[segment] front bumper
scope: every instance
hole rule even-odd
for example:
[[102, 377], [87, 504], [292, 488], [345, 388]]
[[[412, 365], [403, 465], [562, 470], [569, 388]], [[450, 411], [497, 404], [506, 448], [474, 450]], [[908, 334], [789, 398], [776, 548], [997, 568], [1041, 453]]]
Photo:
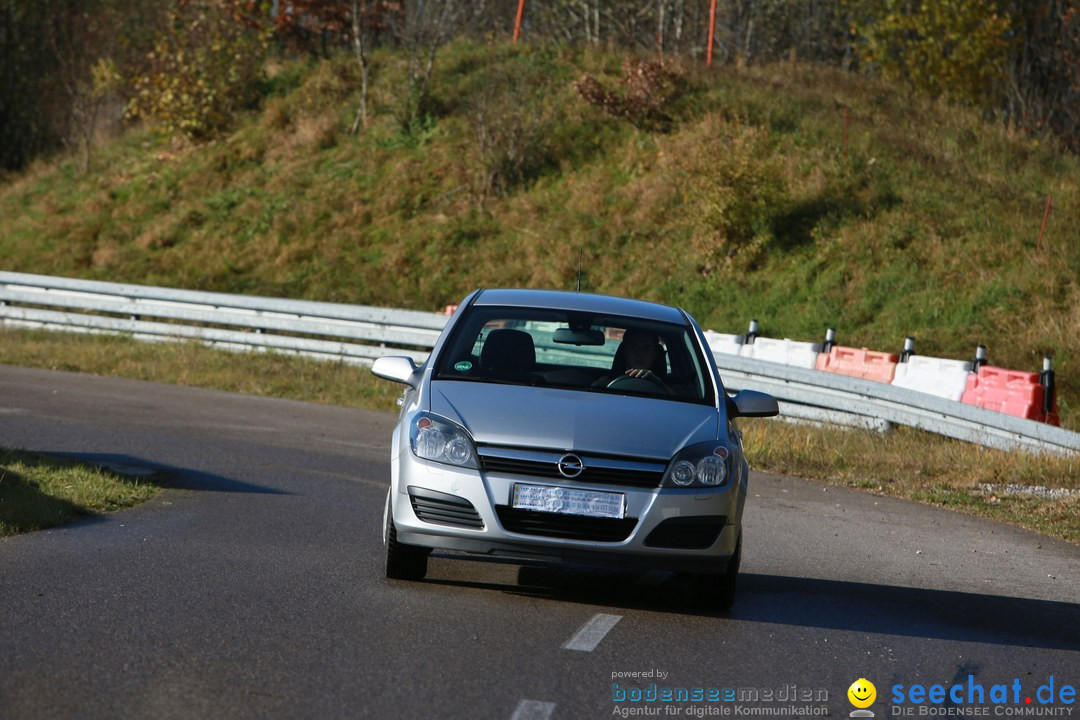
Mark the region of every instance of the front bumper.
[[[720, 489], [696, 490], [634, 487], [614, 484], [584, 483], [457, 468], [418, 459], [406, 450], [395, 459], [392, 475], [393, 518], [400, 543], [453, 551], [505, 557], [591, 563], [695, 573], [723, 573], [738, 541], [745, 488], [737, 481], [730, 481]], [[572, 487], [625, 494], [627, 515], [624, 520], [585, 518], [578, 516], [516, 510], [509, 506], [514, 483]]]

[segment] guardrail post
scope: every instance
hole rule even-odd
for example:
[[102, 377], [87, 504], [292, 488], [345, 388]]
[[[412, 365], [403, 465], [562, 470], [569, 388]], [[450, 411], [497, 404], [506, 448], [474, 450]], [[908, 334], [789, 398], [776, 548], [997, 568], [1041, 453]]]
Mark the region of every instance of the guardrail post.
[[902, 352], [900, 355], [900, 363], [906, 363], [911, 356], [914, 355], [914, 347], [915, 341], [913, 337], [909, 336], [905, 338]]
[[1040, 384], [1044, 387], [1043, 404], [1043, 413], [1044, 417], [1049, 418], [1053, 413], [1055, 394], [1055, 374], [1053, 369], [1052, 358], [1050, 355], [1045, 355], [1043, 361], [1043, 369], [1040, 375]]
[[825, 354], [829, 353], [835, 344], [836, 340], [836, 332], [834, 328], [828, 327], [822, 347], [821, 352]]
[[749, 324], [748, 331], [744, 337], [744, 345], [752, 345], [759, 334], [759, 322], [755, 319], [751, 319]]
[[975, 356], [972, 362], [972, 372], [978, 372], [979, 368], [987, 364], [987, 350], [985, 346], [980, 343], [977, 347]]

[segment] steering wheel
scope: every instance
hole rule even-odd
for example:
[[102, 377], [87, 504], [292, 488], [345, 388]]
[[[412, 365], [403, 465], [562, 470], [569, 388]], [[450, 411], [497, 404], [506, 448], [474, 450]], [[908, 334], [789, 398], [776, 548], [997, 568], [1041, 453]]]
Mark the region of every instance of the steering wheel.
[[606, 387], [610, 389], [619, 389], [624, 391], [650, 393], [654, 394], [658, 392], [665, 394], [671, 394], [670, 390], [654, 373], [650, 372], [643, 376], [638, 377], [627, 375], [620, 375], [609, 382]]

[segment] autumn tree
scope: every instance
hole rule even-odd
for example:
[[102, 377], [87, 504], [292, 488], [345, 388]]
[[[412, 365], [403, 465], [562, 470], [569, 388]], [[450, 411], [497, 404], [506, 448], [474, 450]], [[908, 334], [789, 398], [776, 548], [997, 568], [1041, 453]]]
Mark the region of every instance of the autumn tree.
[[89, 162], [91, 149], [107, 108], [118, 122], [124, 98], [121, 75], [143, 57], [161, 15], [156, 4], [137, 0], [0, 0], [0, 168], [17, 168], [35, 156], [65, 147], [80, 152], [84, 168]]
[[183, 135], [195, 139], [206, 139], [229, 125], [237, 111], [253, 105], [258, 100], [258, 89], [268, 38], [263, 15], [239, 0], [172, 0], [164, 27], [156, 36], [152, 51], [147, 54], [145, 65], [133, 80], [133, 94], [129, 106], [130, 116], [146, 119], [167, 133]]
[[328, 55], [331, 49], [346, 44], [351, 28], [351, 3], [340, 0], [286, 0], [277, 4], [277, 11], [273, 14], [272, 21], [276, 40], [290, 50]]
[[1014, 45], [1006, 73], [1007, 84], [1005, 105], [1008, 119], [1015, 124], [1037, 133], [1052, 131], [1075, 151], [1080, 151], [1080, 0], [1049, 0], [1037, 3], [1018, 1], [1010, 5], [1017, 41]]
[[122, 4], [106, 1], [92, 3], [73, 3], [55, 9], [46, 33], [49, 47], [54, 59], [53, 76], [64, 100], [52, 117], [59, 129], [59, 136], [69, 148], [78, 152], [84, 173], [89, 170], [93, 144], [103, 110], [110, 99], [118, 96], [122, 86], [122, 80], [114, 55], [122, 22]]
[[884, 77], [908, 84], [915, 89], [933, 96], [976, 105], [984, 104], [994, 96], [995, 86], [1003, 78], [1010, 47], [1011, 19], [997, 0], [878, 0], [875, 14], [858, 28], [863, 44], [863, 61], [879, 71]]
[[361, 95], [351, 133], [355, 134], [361, 128], [367, 126], [368, 108], [368, 101], [371, 67], [370, 54], [378, 40], [385, 34], [403, 10], [400, 2], [388, 2], [384, 0], [350, 0], [351, 40], [352, 48], [361, 72]]
[[48, 7], [30, 0], [0, 0], [0, 169], [19, 169], [35, 156], [53, 146], [58, 140], [54, 129], [42, 121], [50, 99], [43, 89], [48, 88], [47, 78], [51, 73], [55, 61], [48, 49], [45, 30], [48, 16]]
[[484, 3], [467, 0], [402, 0], [402, 12], [391, 20], [390, 29], [403, 54], [405, 84], [399, 96], [398, 118], [402, 128], [408, 131], [414, 130], [431, 111], [431, 85], [438, 51], [459, 33], [469, 26], [471, 20], [478, 18], [485, 9]]

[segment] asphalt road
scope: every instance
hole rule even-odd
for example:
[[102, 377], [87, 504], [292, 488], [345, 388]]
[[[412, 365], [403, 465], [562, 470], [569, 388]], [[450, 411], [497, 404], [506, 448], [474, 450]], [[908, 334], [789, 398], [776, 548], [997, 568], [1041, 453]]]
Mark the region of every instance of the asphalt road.
[[[732, 615], [718, 618], [695, 606], [678, 577], [435, 558], [423, 583], [392, 582], [382, 578], [381, 516], [388, 472], [389, 415], [108, 378], [0, 366], [0, 444], [162, 472], [168, 490], [138, 508], [0, 542], [0, 718], [607, 718], [629, 710], [661, 717], [743, 716], [846, 717], [853, 709], [845, 693], [853, 681], [865, 677], [877, 686], [876, 718], [932, 706], [893, 702], [894, 686], [963, 684], [961, 695], [1007, 685], [1010, 704], [985, 703], [990, 718], [1032, 709], [1080, 718], [1076, 704], [1041, 705], [1036, 691], [1053, 677], [1055, 692], [1080, 685], [1080, 554], [1076, 547], [956, 513], [783, 477], [754, 475], [747, 507], [741, 591]], [[736, 701], [647, 702], [652, 690], [736, 689]], [[972, 707], [945, 701], [935, 711], [966, 712]], [[1020, 703], [1010, 703], [1015, 680]]]

